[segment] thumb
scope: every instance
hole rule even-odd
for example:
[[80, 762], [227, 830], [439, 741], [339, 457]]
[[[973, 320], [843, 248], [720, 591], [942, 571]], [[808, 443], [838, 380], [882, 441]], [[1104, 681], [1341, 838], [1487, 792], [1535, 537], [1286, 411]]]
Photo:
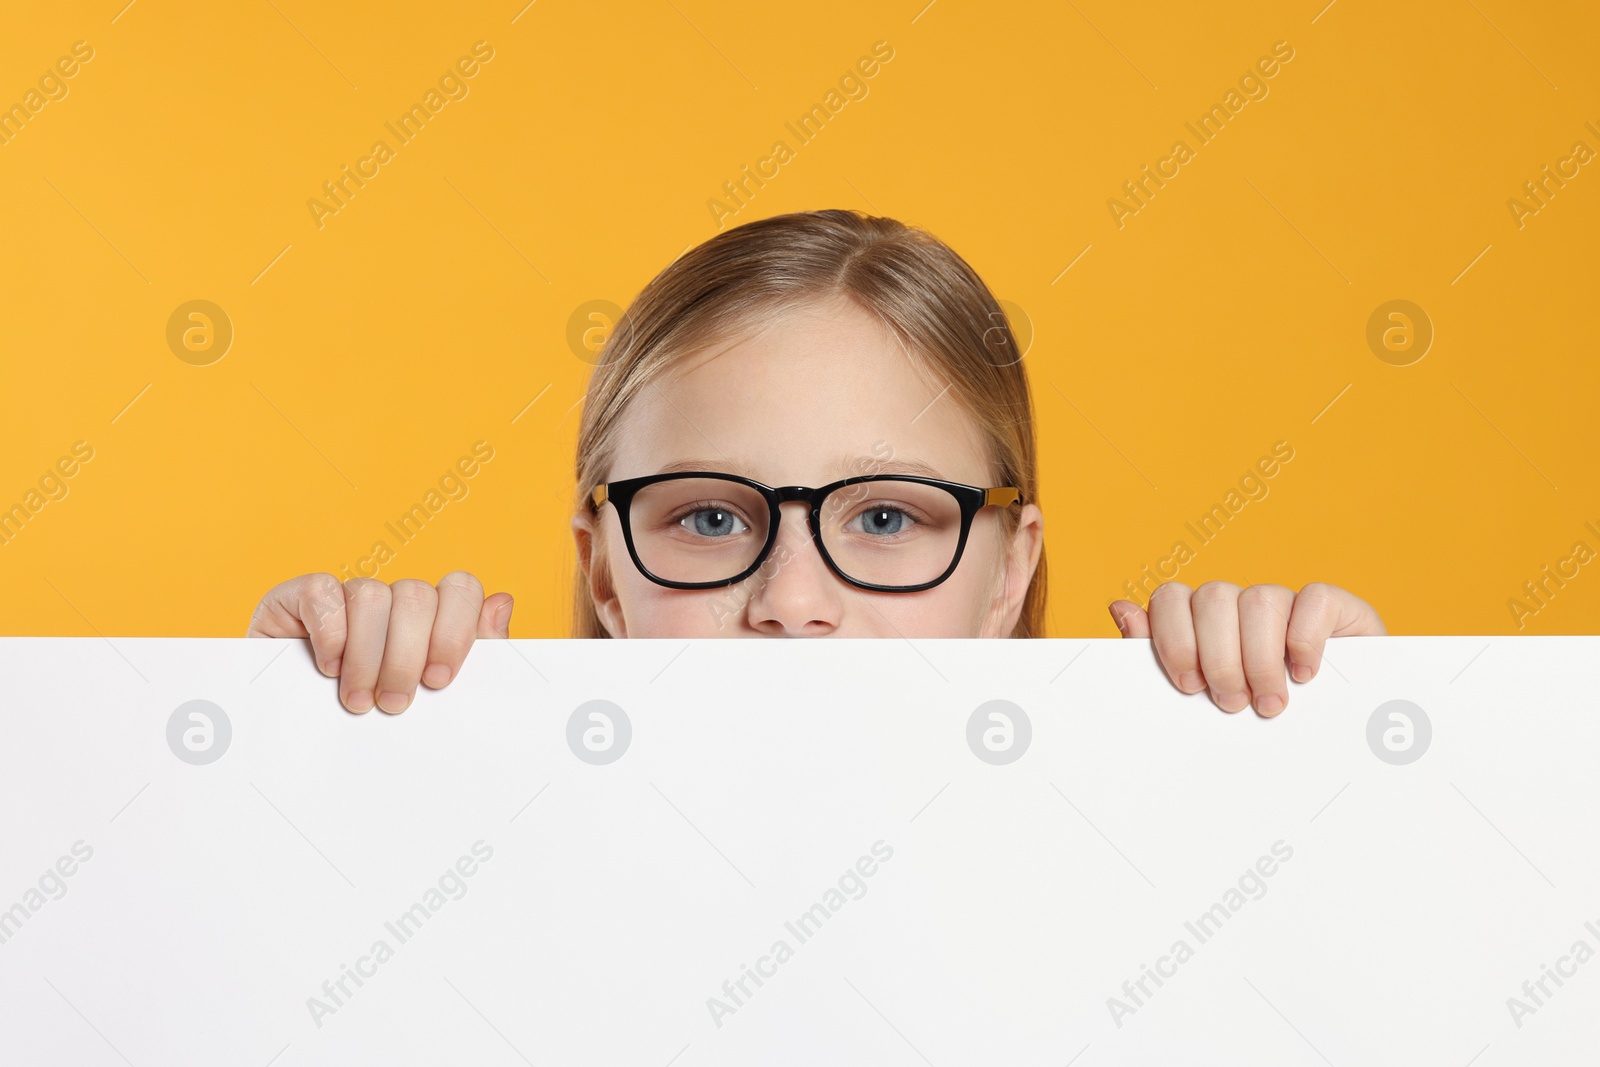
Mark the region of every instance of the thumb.
[[1124, 638], [1150, 638], [1150, 629], [1147, 612], [1132, 601], [1124, 600], [1115, 600], [1107, 608]]
[[509, 638], [509, 624], [513, 606], [513, 598], [509, 593], [501, 592], [486, 598], [481, 609], [476, 632], [476, 638]]

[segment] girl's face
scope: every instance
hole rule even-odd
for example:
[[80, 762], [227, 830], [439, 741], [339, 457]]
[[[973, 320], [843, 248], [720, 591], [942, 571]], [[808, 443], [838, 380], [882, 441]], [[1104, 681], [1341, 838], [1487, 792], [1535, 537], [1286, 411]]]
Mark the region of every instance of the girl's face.
[[[633, 399], [622, 417], [618, 450], [606, 480], [639, 477], [675, 468], [740, 474], [772, 486], [817, 485], [864, 474], [921, 474], [985, 488], [999, 485], [974, 422], [943, 393], [944, 381], [929, 385], [883, 322], [849, 300], [825, 305], [812, 304], [772, 321], [758, 334], [688, 358]], [[811, 540], [804, 503], [784, 503], [776, 544], [760, 569], [740, 583], [718, 589], [682, 590], [660, 586], [639, 573], [628, 552], [615, 506], [579, 511], [572, 521], [578, 554], [601, 620], [613, 637], [1004, 637], [1012, 632], [1041, 552], [1043, 514], [1031, 503], [1019, 507], [1021, 520], [1013, 538], [1004, 537], [998, 507], [978, 511], [958, 567], [941, 585], [914, 593], [875, 592], [851, 586], [832, 572]]]

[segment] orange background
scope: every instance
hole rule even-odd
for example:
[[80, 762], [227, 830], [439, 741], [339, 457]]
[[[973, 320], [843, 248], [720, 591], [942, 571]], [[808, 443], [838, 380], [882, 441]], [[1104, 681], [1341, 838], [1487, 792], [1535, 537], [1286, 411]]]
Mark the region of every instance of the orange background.
[[[567, 519], [578, 413], [590, 366], [567, 343], [569, 318], [590, 300], [626, 301], [683, 249], [718, 232], [708, 201], [784, 139], [796, 153], [730, 222], [821, 206], [859, 208], [927, 228], [951, 244], [1031, 323], [1030, 370], [1041, 438], [1053, 636], [1113, 636], [1106, 605], [1182, 539], [1198, 549], [1179, 580], [1343, 584], [1375, 604], [1394, 633], [1572, 633], [1600, 631], [1600, 560], [1583, 565], [1521, 628], [1506, 603], [1582, 542], [1600, 551], [1594, 408], [1600, 389], [1592, 331], [1600, 162], [1591, 162], [1520, 226], [1506, 203], [1583, 141], [1600, 152], [1600, 16], [1590, 4], [1429, 3], [1184, 4], [752, 3], [665, 0], [380, 6], [257, 0], [228, 5], [112, 0], [32, 6], [0, 36], [0, 106], [23, 98], [80, 39], [94, 54], [0, 149], [8, 234], [0, 267], [0, 508], [19, 503], [79, 440], [94, 453], [0, 550], [0, 633], [241, 636], [260, 593], [290, 575], [354, 567], [382, 539], [396, 551], [376, 576], [429, 578], [460, 567], [517, 596], [514, 637], [565, 637], [574, 555]], [[1393, 367], [1367, 347], [1367, 318], [1392, 298], [1420, 304], [1436, 333], [1424, 359]], [[166, 340], [173, 309], [198, 298], [222, 307], [235, 333], [225, 357], [204, 367], [180, 361]], [[1295, 455], [1207, 546], [1184, 530], [1281, 439]], [[384, 130], [481, 39], [495, 54], [407, 145]], [[408, 545], [385, 530], [481, 439], [495, 454]], [[1185, 130], [1281, 40], [1295, 53], [1209, 145]], [[809, 145], [787, 129], [882, 39], [895, 53]], [[306, 203], [382, 138], [396, 154], [320, 229]], [[1182, 138], [1195, 156], [1119, 228], [1107, 203]]]

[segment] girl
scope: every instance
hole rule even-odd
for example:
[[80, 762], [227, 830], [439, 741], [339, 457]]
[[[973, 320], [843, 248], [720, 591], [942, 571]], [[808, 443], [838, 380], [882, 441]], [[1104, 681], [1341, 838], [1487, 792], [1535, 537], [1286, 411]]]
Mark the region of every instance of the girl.
[[[592, 374], [579, 433], [573, 530], [580, 566], [575, 588], [575, 637], [1031, 637], [1043, 635], [1046, 577], [1030, 389], [1004, 313], [971, 266], [937, 238], [890, 219], [827, 209], [777, 216], [729, 229], [682, 255], [644, 288], [616, 325]], [[349, 711], [402, 712], [419, 682], [438, 689], [456, 676], [475, 638], [507, 637], [513, 598], [502, 592], [488, 597], [472, 575], [454, 571], [438, 583], [301, 575], [268, 591], [250, 620], [249, 636], [308, 638], [321, 671], [340, 678], [339, 699]], [[1206, 690], [1220, 708], [1275, 716], [1287, 704], [1286, 666], [1297, 683], [1316, 676], [1326, 638], [1385, 634], [1377, 612], [1350, 592], [1318, 582], [1301, 590], [1209, 582], [1194, 590], [1175, 582], [1155, 589], [1147, 611], [1125, 599], [1110, 603], [1111, 615], [1125, 637], [1149, 638], [1170, 681], [1186, 694]]]

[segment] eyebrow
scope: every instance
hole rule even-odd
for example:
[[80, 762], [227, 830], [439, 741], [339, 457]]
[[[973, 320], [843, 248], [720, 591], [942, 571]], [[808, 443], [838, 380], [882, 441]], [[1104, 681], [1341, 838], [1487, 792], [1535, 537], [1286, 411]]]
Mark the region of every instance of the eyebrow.
[[[855, 456], [845, 454], [835, 461], [833, 470], [845, 472], [840, 477], [873, 474], [905, 474], [944, 479], [945, 475], [926, 462], [913, 458], [880, 459], [863, 455]], [[757, 480], [750, 464], [736, 459], [715, 460], [700, 458], [691, 458], [660, 465], [657, 474], [700, 471], [737, 474]]]

